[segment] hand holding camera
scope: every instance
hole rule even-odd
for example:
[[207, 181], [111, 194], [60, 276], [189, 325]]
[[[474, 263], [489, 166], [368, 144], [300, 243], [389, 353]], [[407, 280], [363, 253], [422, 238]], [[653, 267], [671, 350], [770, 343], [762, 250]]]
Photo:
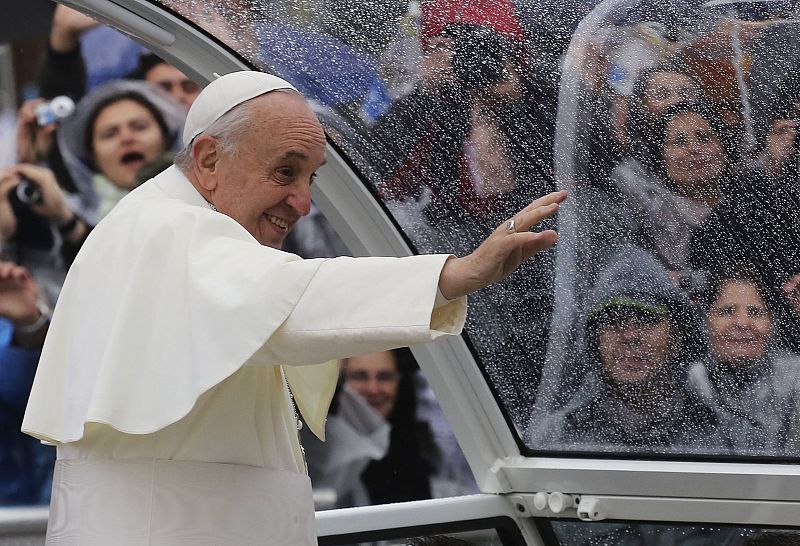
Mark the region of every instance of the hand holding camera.
[[75, 104], [73, 100], [67, 96], [57, 96], [50, 101], [37, 104], [34, 110], [36, 117], [37, 124], [41, 127], [45, 127], [52, 124], [60, 123], [72, 115], [75, 110]]
[[67, 223], [73, 218], [75, 214], [66, 202], [65, 196], [58, 184], [54, 174], [50, 169], [28, 164], [18, 164], [6, 170], [2, 178], [10, 177], [14, 182], [9, 191], [14, 192], [19, 201], [27, 205], [37, 214], [46, 218], [59, 226]]
[[50, 101], [40, 98], [29, 100], [22, 105], [18, 113], [17, 134], [17, 158], [19, 162], [30, 163], [38, 163], [47, 157], [54, 143], [54, 135], [58, 125], [73, 114], [76, 105], [69, 97], [59, 96]]

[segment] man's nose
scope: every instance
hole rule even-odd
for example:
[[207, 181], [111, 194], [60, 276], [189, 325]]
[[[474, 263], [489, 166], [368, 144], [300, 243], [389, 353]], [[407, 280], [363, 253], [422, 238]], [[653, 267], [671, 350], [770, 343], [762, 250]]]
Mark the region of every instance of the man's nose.
[[372, 395], [379, 393], [380, 389], [380, 383], [376, 377], [370, 377], [365, 384], [365, 388], [366, 392]]
[[641, 333], [640, 328], [633, 326], [626, 326], [628, 327], [621, 328], [619, 332], [619, 336], [621, 340], [626, 343], [631, 343], [638, 342], [641, 338]]
[[300, 186], [291, 194], [287, 200], [288, 204], [301, 216], [309, 214], [311, 206], [311, 196], [310, 185], [306, 184]]

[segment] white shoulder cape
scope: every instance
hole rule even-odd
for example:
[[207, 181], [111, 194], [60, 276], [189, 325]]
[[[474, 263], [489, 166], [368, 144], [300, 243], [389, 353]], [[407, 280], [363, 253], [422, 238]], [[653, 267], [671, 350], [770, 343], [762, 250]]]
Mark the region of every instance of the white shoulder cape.
[[69, 272], [46, 339], [23, 424], [22, 430], [50, 444], [80, 441], [87, 423], [105, 424], [126, 434], [150, 434], [178, 421], [188, 414], [200, 396], [245, 365], [281, 366], [297, 406], [313, 433], [323, 438], [324, 420], [335, 386], [339, 367], [325, 361], [433, 340], [442, 335], [461, 333], [466, 315], [466, 297], [436, 308], [437, 280], [448, 255], [432, 255], [397, 258], [343, 258], [307, 260], [259, 244], [244, 228], [226, 215], [213, 211], [182, 173], [173, 166], [125, 197], [90, 235]]
[[[308, 260], [261, 245], [234, 220], [213, 210], [174, 166], [128, 195], [93, 231], [70, 270], [54, 314], [31, 393], [22, 430], [52, 444], [80, 440], [86, 422], [103, 423], [127, 434], [149, 434], [181, 419], [191, 410], [198, 396], [231, 375], [248, 360], [286, 319], [318, 268], [322, 260]], [[303, 415], [320, 430], [338, 373], [335, 363], [293, 369], [287, 376]], [[315, 396], [309, 397], [305, 385], [314, 385]]]

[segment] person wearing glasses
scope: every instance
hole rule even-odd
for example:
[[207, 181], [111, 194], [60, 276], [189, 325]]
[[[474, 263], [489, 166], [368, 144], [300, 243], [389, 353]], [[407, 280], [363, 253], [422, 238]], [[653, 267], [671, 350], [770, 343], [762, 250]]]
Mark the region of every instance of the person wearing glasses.
[[619, 250], [601, 273], [585, 304], [582, 333], [584, 351], [573, 367], [584, 374], [581, 387], [571, 400], [561, 408], [551, 413], [534, 413], [528, 445], [535, 449], [640, 453], [684, 453], [688, 451], [727, 452], [714, 412], [685, 386], [688, 363], [702, 355], [704, 347], [701, 323], [687, 298], [673, 283], [666, 269], [648, 252], [633, 246], [626, 246]]

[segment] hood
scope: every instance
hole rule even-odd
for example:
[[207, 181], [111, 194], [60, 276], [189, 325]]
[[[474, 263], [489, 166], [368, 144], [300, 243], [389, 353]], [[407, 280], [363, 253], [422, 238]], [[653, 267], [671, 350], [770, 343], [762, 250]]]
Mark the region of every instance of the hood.
[[423, 44], [440, 34], [450, 25], [472, 25], [491, 28], [506, 39], [522, 43], [525, 39], [525, 32], [516, 14], [514, 4], [508, 0], [469, 0], [465, 2], [456, 2], [452, 0], [429, 0], [422, 3], [422, 12], [421, 31]]
[[99, 203], [99, 198], [94, 189], [93, 178], [97, 173], [92, 166], [91, 159], [84, 147], [84, 140], [88, 121], [92, 113], [100, 103], [115, 95], [131, 91], [135, 91], [142, 95], [160, 111], [170, 133], [168, 146], [175, 152], [180, 148], [179, 134], [182, 130], [186, 115], [185, 107], [164, 91], [144, 81], [126, 80], [115, 80], [94, 89], [82, 98], [76, 106], [75, 113], [57, 129], [57, 143], [65, 164], [77, 190], [75, 207], [82, 216], [92, 218]]
[[599, 274], [594, 287], [589, 295], [583, 315], [586, 338], [592, 361], [599, 362], [596, 339], [597, 329], [595, 318], [605, 309], [611, 306], [629, 306], [655, 313], [665, 313], [670, 317], [681, 338], [683, 350], [679, 360], [685, 362], [700, 355], [706, 346], [704, 329], [701, 317], [687, 297], [673, 282], [668, 272], [652, 254], [640, 248], [631, 245], [624, 246], [613, 255], [604, 270]]

